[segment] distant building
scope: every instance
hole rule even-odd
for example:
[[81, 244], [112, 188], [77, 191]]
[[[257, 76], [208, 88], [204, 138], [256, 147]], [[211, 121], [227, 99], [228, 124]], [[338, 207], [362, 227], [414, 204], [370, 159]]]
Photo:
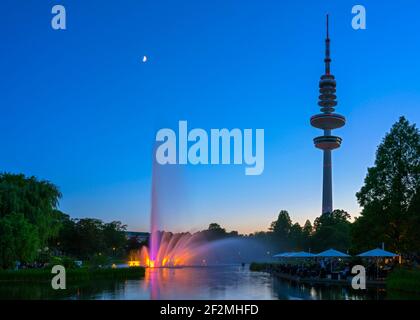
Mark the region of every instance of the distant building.
[[134, 238], [139, 242], [147, 242], [150, 236], [150, 233], [146, 232], [142, 232], [126, 231], [125, 233], [127, 239]]

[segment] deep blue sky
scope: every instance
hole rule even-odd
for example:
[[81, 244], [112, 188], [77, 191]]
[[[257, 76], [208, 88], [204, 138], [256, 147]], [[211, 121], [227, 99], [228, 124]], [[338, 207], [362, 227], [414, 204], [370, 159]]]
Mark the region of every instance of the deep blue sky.
[[[339, 112], [347, 117], [347, 126], [335, 132], [343, 138], [342, 148], [334, 153], [334, 207], [344, 209], [354, 216], [360, 211], [354, 195], [362, 185], [368, 166], [373, 164], [376, 147], [398, 117], [404, 114], [411, 122], [420, 123], [420, 103], [420, 3], [416, 1], [358, 1], [367, 8], [367, 30], [355, 31], [351, 27], [353, 1], [245, 1], [241, 0], [183, 1], [84, 1], [2, 0], [0, 4], [0, 81], [1, 139], [0, 170], [31, 175], [54, 182], [62, 191], [61, 209], [74, 217], [95, 217], [106, 220], [121, 220], [133, 230], [147, 230], [149, 226], [152, 148], [157, 130], [166, 127], [177, 128], [178, 120], [187, 120], [191, 128], [265, 128], [265, 171], [261, 177], [244, 176], [244, 167], [188, 166], [162, 178], [161, 198], [164, 227], [173, 230], [198, 230], [215, 221], [228, 228], [246, 232], [266, 229], [281, 209], [287, 209], [294, 220], [301, 222], [319, 216], [321, 208], [322, 153], [313, 146], [312, 139], [322, 133], [309, 125], [309, 117], [317, 112], [318, 80], [323, 71], [325, 13], [331, 13], [332, 69], [338, 83]], [[63, 4], [67, 10], [67, 31], [56, 31], [50, 27], [53, 4]], [[149, 57], [146, 63], [140, 62], [143, 55]]]

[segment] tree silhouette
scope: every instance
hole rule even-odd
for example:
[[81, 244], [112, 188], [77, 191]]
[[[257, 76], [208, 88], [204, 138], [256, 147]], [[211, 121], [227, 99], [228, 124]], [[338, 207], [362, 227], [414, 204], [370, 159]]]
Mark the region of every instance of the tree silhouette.
[[356, 195], [359, 203], [363, 209], [359, 218], [355, 221], [353, 229], [353, 238], [356, 248], [365, 249], [374, 246], [379, 246], [381, 242], [385, 243], [389, 249], [399, 252], [411, 250], [416, 246], [419, 251], [420, 243], [413, 243], [412, 230], [414, 226], [418, 231], [420, 226], [418, 217], [420, 213], [416, 204], [418, 200], [420, 187], [420, 135], [416, 125], [412, 125], [403, 116], [393, 126], [377, 149], [374, 167], [369, 168], [363, 187]]

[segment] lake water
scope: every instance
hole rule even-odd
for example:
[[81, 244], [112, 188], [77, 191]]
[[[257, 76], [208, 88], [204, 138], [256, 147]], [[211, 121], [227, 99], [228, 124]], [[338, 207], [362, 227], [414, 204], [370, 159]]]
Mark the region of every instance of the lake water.
[[355, 291], [347, 287], [327, 286], [317, 286], [292, 283], [272, 276], [266, 273], [249, 271], [249, 265], [241, 266], [166, 268], [147, 269], [144, 278], [136, 280], [116, 281], [97, 281], [80, 285], [67, 285], [67, 290], [52, 290], [50, 285], [44, 284], [32, 284], [0, 283], [0, 299], [134, 299], [207, 299], [211, 300], [228, 299], [306, 299], [317, 300], [321, 299], [334, 300], [348, 299], [367, 300], [375, 300], [388, 298], [384, 289], [372, 289], [365, 291]]

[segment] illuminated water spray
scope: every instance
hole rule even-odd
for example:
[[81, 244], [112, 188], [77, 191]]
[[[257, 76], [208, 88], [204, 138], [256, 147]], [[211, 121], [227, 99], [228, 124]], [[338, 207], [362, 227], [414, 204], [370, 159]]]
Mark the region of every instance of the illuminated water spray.
[[[174, 233], [162, 231], [162, 225], [160, 220], [163, 209], [162, 201], [172, 201], [166, 197], [162, 197], [163, 193], [174, 192], [178, 185], [171, 185], [179, 183], [168, 170], [175, 170], [173, 169], [165, 169], [153, 160], [151, 198], [150, 227], [150, 232], [149, 247], [143, 246], [140, 251], [132, 253], [130, 257], [130, 266], [138, 265], [152, 268], [155, 267], [173, 267], [190, 265], [205, 265], [206, 261], [198, 256], [205, 254], [204, 251], [208, 250], [208, 244], [203, 234], [199, 233], [192, 234], [190, 233]], [[163, 187], [164, 184], [170, 186], [169, 190]]]
[[[151, 268], [166, 267], [201, 266], [231, 264], [256, 261], [263, 259], [260, 255], [266, 252], [259, 244], [252, 240], [239, 237], [233, 237], [215, 238], [207, 231], [192, 233], [187, 232], [175, 233], [163, 231], [162, 217], [166, 226], [175, 220], [178, 224], [182, 219], [182, 214], [185, 210], [178, 204], [186, 198], [186, 192], [182, 192], [181, 181], [178, 176], [180, 169], [174, 166], [170, 168], [160, 165], [153, 160], [151, 195], [150, 228], [150, 237], [148, 246], [143, 246], [141, 250], [130, 253], [129, 266], [142, 266]], [[184, 230], [188, 230], [192, 226], [186, 225]], [[187, 221], [191, 221], [191, 216], [187, 216]], [[193, 213], [198, 216], [200, 212]]]

